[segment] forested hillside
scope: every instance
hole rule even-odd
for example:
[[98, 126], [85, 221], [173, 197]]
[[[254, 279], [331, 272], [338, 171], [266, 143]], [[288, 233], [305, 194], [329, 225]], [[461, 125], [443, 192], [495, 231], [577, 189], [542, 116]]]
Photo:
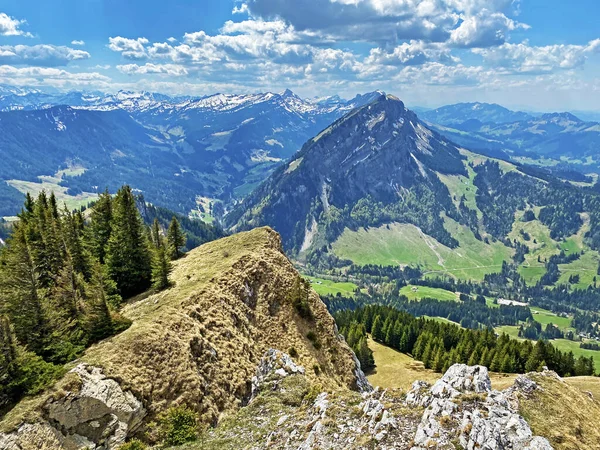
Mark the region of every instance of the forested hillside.
[[131, 322], [117, 313], [124, 301], [151, 288], [158, 290], [168, 287], [172, 260], [181, 257], [187, 245], [191, 247], [218, 237], [220, 232], [205, 224], [199, 225], [184, 219], [185, 228], [192, 230], [192, 239], [188, 241], [177, 216], [167, 217], [165, 210], [147, 206], [144, 210], [146, 219], [152, 222], [152, 227], [146, 226], [138, 210], [136, 198], [129, 186], [123, 186], [113, 199], [108, 193], [103, 193], [92, 208], [84, 213], [59, 206], [55, 196], [43, 192], [35, 199], [28, 195], [23, 209], [13, 226], [0, 255], [0, 378], [3, 382], [0, 391], [0, 409], [5, 409], [24, 394], [34, 394], [63, 372], [62, 365], [78, 357], [90, 345], [127, 328]]

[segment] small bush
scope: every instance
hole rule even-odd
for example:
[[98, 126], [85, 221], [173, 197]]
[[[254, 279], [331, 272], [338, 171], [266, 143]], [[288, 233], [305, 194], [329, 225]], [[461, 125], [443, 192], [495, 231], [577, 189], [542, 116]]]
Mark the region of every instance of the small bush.
[[159, 434], [164, 446], [171, 446], [180, 445], [197, 439], [197, 417], [195, 412], [185, 406], [172, 407], [160, 416], [160, 429]]
[[322, 386], [318, 385], [312, 385], [304, 397], [303, 400], [306, 404], [312, 405], [315, 401], [317, 397], [323, 390]]
[[314, 348], [318, 350], [321, 349], [322, 346], [317, 336], [314, 331], [309, 331], [306, 336], [312, 343]]
[[313, 365], [313, 368], [315, 375], [319, 376], [319, 375], [321, 371], [320, 366], [318, 364], [314, 364], [316, 365]]
[[118, 450], [145, 450], [148, 448], [145, 444], [140, 441], [136, 439], [134, 439], [118, 447]]
[[298, 353], [297, 351], [294, 347], [290, 347], [288, 351], [289, 356], [293, 358], [297, 358], [298, 357]]

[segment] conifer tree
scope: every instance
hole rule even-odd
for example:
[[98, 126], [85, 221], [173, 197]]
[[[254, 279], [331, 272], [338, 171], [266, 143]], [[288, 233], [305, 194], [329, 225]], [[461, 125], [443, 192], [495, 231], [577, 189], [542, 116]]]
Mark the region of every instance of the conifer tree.
[[135, 198], [129, 186], [124, 186], [118, 192], [113, 202], [113, 207], [111, 225], [111, 232], [106, 251], [105, 258], [109, 274], [117, 284], [119, 291], [123, 297], [127, 298], [144, 291], [150, 286], [152, 273], [151, 262], [151, 257], [142, 221], [136, 206]]
[[185, 234], [182, 232], [181, 227], [179, 222], [175, 216], [173, 216], [168, 229], [167, 234], [167, 238], [168, 248], [170, 255], [171, 259], [179, 259], [183, 254], [181, 249], [185, 246], [186, 242]]
[[77, 222], [76, 215], [72, 214], [65, 206], [63, 214], [63, 237], [65, 245], [74, 269], [76, 272], [81, 274], [88, 278], [90, 274], [90, 270], [88, 258], [84, 248], [81, 236], [81, 231]]
[[151, 241], [155, 249], [159, 249], [162, 245], [163, 244], [162, 239], [160, 232], [160, 226], [159, 222], [157, 218], [155, 218], [152, 225], [151, 230]]
[[105, 264], [105, 257], [109, 239], [111, 235], [112, 227], [112, 217], [113, 201], [107, 189], [104, 193], [100, 194], [98, 200], [93, 207], [90, 217], [90, 223], [87, 228], [86, 237], [86, 241], [90, 252], [101, 264]]
[[7, 315], [14, 327], [15, 333], [19, 341], [33, 351], [41, 352], [43, 348], [43, 342], [46, 329], [42, 308], [40, 285], [37, 271], [26, 241], [25, 231], [26, 225], [22, 222], [15, 226], [12, 236], [7, 240], [7, 248], [2, 254], [2, 261], [3, 269], [0, 273], [0, 313]]
[[95, 342], [113, 334], [114, 329], [109, 307], [109, 303], [118, 304], [120, 299], [116, 293], [116, 285], [109, 279], [104, 267], [97, 263], [92, 267], [92, 274], [88, 289], [88, 312], [86, 320], [88, 332], [91, 342]]
[[380, 315], [377, 315], [374, 320], [373, 323], [371, 333], [373, 340], [377, 341], [378, 342], [382, 342], [383, 340], [383, 329], [382, 331], [383, 326]]
[[164, 243], [159, 241], [158, 248], [154, 252], [152, 272], [152, 277], [153, 287], [158, 290], [166, 289], [170, 285], [169, 276], [172, 270], [172, 265], [167, 255], [167, 252]]

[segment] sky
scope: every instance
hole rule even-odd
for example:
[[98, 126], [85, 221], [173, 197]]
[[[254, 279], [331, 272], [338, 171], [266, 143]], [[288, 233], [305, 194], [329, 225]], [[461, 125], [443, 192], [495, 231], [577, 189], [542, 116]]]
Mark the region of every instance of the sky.
[[398, 96], [409, 105], [431, 107], [458, 102], [483, 101], [531, 111], [600, 110], [600, 1], [592, 0], [321, 0], [3, 0], [0, 4], [0, 83], [45, 89], [98, 91], [143, 90], [174, 95], [200, 95], [291, 90], [304, 97], [322, 97], [336, 94], [348, 98], [367, 91], [382, 90]]

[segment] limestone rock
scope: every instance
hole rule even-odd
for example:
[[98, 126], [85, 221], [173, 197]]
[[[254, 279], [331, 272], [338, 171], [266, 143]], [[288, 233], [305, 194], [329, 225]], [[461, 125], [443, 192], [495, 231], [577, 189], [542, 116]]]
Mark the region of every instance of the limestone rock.
[[455, 448], [454, 442], [459, 441], [461, 446], [467, 450], [481, 449], [492, 450], [512, 449], [517, 450], [552, 450], [551, 444], [544, 438], [534, 436], [528, 424], [518, 413], [512, 401], [514, 390], [529, 392], [537, 388], [536, 384], [525, 377], [520, 377], [515, 385], [504, 392], [492, 391], [490, 378], [487, 369], [481, 366], [467, 366], [463, 364], [456, 364], [449, 368], [445, 375], [428, 389], [427, 384], [416, 382], [406, 398], [407, 404], [426, 406], [425, 411], [415, 434], [413, 450], [420, 450], [432, 448]]
[[50, 398], [43, 408], [43, 422], [23, 425], [15, 432], [8, 434], [0, 434], [0, 449], [17, 450], [39, 448], [92, 449], [113, 449], [124, 443], [127, 436], [139, 426], [147, 413], [141, 402], [131, 392], [123, 390], [115, 380], [106, 377], [100, 368], [81, 363], [70, 372], [80, 379], [79, 389], [70, 391], [57, 398]]
[[266, 383], [276, 384], [282, 379], [293, 374], [305, 374], [305, 368], [296, 364], [288, 354], [275, 349], [269, 349], [261, 359], [256, 371], [256, 375], [252, 379], [252, 390], [251, 399], [253, 399], [263, 387]]

